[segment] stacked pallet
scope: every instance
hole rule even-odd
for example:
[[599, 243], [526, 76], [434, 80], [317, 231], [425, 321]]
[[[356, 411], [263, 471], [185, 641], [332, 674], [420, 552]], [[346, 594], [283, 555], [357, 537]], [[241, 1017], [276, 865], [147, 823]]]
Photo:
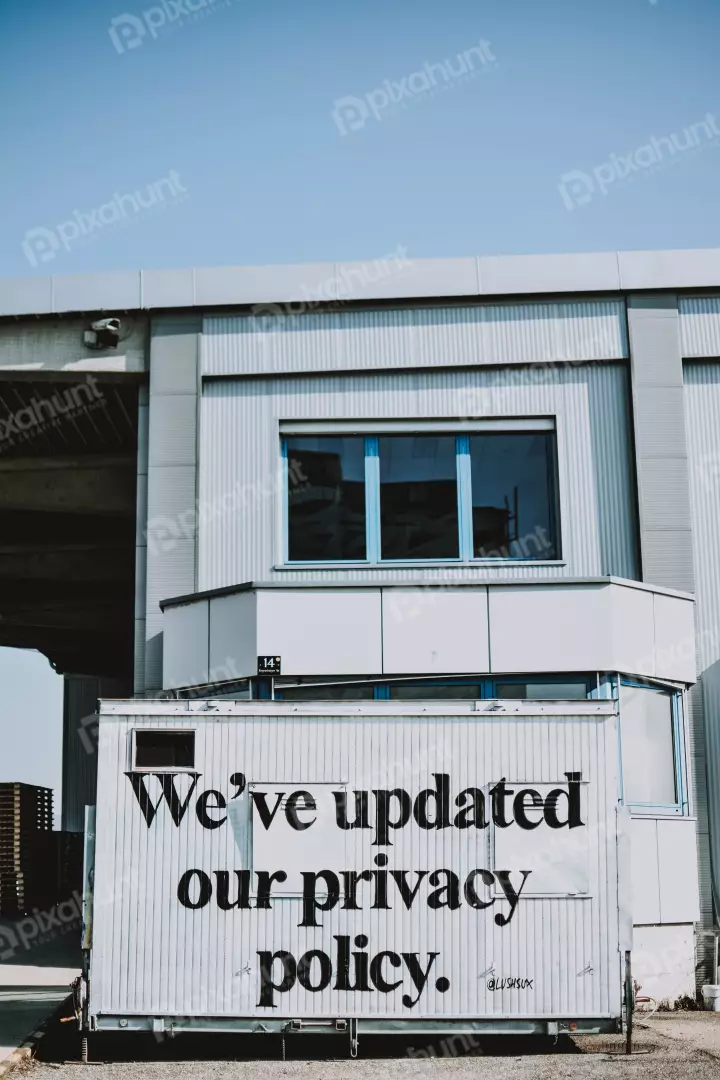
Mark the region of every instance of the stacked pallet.
[[53, 826], [53, 789], [20, 783], [0, 783], [0, 916], [29, 914], [35, 909], [44, 909], [53, 904], [57, 877]]

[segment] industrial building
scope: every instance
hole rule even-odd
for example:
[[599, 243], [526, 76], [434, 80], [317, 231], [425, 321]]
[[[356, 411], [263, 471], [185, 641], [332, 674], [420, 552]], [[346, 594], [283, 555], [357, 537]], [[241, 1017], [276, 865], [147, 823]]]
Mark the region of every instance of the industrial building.
[[720, 296], [720, 250], [418, 260], [396, 257], [365, 263], [159, 271], [0, 280], [0, 516], [2, 527], [0, 644], [39, 648], [65, 676], [63, 829], [82, 831], [85, 805], [95, 802], [96, 698], [147, 697], [363, 701], [620, 699], [619, 802], [630, 809], [633, 876], [634, 967], [644, 995], [672, 1001], [711, 980], [720, 864]]

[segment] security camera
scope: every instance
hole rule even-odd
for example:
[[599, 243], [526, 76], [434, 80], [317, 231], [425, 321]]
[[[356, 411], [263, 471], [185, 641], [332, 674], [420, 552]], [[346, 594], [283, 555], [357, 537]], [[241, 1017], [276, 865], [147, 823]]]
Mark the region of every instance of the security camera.
[[92, 322], [90, 330], [84, 332], [84, 343], [88, 348], [95, 349], [116, 348], [120, 339], [121, 321], [117, 318], [106, 318]]

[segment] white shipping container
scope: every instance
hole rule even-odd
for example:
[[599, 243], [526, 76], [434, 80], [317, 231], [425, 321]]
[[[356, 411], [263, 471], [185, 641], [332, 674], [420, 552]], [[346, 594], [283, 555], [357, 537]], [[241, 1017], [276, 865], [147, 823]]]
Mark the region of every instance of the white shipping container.
[[94, 866], [86, 866], [89, 961], [85, 1023], [91, 1029], [293, 1030], [323, 1027], [350, 1031], [435, 1030], [509, 1031], [617, 1030], [621, 1016], [624, 952], [631, 947], [624, 811], [618, 805], [618, 720], [614, 701], [538, 702], [315, 703], [231, 702], [108, 702], [101, 705]]

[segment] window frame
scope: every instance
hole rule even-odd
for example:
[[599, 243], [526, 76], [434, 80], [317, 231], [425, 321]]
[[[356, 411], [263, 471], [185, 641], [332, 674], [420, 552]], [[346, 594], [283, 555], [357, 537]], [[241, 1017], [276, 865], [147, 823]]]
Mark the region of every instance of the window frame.
[[[379, 675], [362, 677], [356, 676], [344, 678], [340, 676], [305, 676], [310, 683], [337, 685], [343, 684], [369, 686], [373, 691], [372, 700], [381, 701], [390, 700], [390, 687], [394, 685], [403, 686], [424, 684], [429, 687], [441, 687], [451, 685], [475, 685], [479, 687], [480, 693], [477, 700], [497, 700], [497, 683], [523, 685], [530, 681], [537, 684], [556, 683], [560, 681], [584, 683], [586, 687], [586, 699], [556, 699], [560, 700], [588, 700], [597, 695], [597, 675], [590, 673], [571, 673], [550, 674], [500, 675], [489, 677], [485, 675], [450, 675], [443, 677], [436, 675], [423, 676], [418, 674], [395, 676], [389, 678]], [[285, 687], [281, 684], [274, 687], [275, 700], [285, 700], [283, 692]], [[295, 684], [291, 684], [286, 688], [295, 688]], [[533, 700], [551, 700], [549, 699], [529, 699]]]
[[[291, 568], [333, 567], [344, 568], [456, 565], [493, 566], [510, 564], [563, 565], [558, 458], [558, 431], [555, 417], [529, 418], [522, 419], [492, 420], [467, 422], [459, 421], [377, 423], [340, 421], [321, 423], [293, 422], [281, 423], [279, 431], [282, 475], [280, 516], [281, 524], [280, 566]], [[547, 460], [549, 501], [548, 514], [555, 550], [553, 557], [514, 555], [474, 556], [470, 436], [487, 432], [501, 434], [531, 434], [535, 432], [552, 433]], [[313, 437], [353, 436], [364, 439], [366, 558], [360, 559], [329, 560], [324, 558], [308, 560], [291, 560], [289, 556], [289, 518], [288, 438]], [[455, 436], [458, 532], [458, 555], [444, 558], [382, 558], [379, 438], [392, 435], [403, 436], [421, 435]]]
[[[646, 681], [621, 676], [615, 681], [614, 694], [619, 703], [618, 740], [619, 772], [619, 800], [622, 805], [626, 805], [632, 814], [639, 816], [657, 817], [662, 816], [687, 816], [689, 812], [688, 786], [686, 780], [686, 759], [684, 737], [685, 728], [684, 721], [683, 692], [679, 689], [675, 690]], [[622, 739], [623, 712], [620, 691], [621, 687], [666, 693], [670, 699], [671, 707], [671, 726], [673, 745], [673, 762], [676, 796], [676, 801], [670, 804], [637, 802], [626, 799]]]
[[[195, 773], [196, 769], [197, 743], [197, 730], [193, 728], [182, 727], [172, 728], [163, 728], [141, 727], [131, 729], [130, 748], [130, 771], [151, 774], [176, 773]], [[163, 766], [147, 766], [137, 765], [137, 742], [136, 737], [138, 733], [146, 733], [174, 735], [192, 735], [193, 745], [193, 764], [186, 766], [173, 765]]]

